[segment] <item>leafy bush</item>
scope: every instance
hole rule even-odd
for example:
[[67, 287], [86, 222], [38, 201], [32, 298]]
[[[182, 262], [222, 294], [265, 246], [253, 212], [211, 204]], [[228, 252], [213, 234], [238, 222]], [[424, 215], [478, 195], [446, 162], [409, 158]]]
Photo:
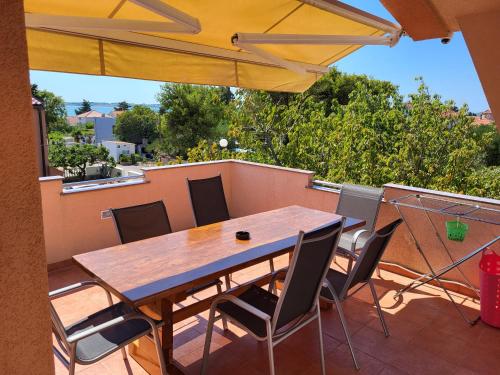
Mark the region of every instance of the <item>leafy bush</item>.
[[127, 154], [124, 154], [124, 153], [120, 155], [119, 159], [120, 163], [131, 163], [131, 156]]
[[472, 173], [467, 177], [466, 182], [466, 186], [465, 193], [471, 195], [493, 198], [494, 199], [500, 199], [500, 166], [493, 166], [480, 169]]
[[143, 159], [140, 154], [134, 153], [130, 156], [130, 160], [133, 165], [137, 164], [137, 163], [142, 161]]

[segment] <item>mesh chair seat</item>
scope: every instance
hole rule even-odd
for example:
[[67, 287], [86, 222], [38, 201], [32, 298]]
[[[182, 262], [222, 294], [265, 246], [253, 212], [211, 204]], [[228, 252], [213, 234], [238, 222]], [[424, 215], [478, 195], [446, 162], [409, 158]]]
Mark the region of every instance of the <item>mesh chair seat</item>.
[[[247, 328], [258, 337], [266, 337], [266, 328], [265, 321], [261, 319], [244, 309], [229, 301], [218, 305], [217, 309], [235, 320]], [[259, 287], [253, 285], [246, 291], [237, 297], [249, 304], [272, 317], [274, 314], [278, 300], [277, 296]]]
[[[123, 344], [131, 342], [142, 336], [152, 329], [151, 327], [145, 320], [135, 319], [126, 321], [121, 324], [111, 327], [78, 341], [76, 345], [76, 362], [81, 364], [92, 362], [106, 354], [113, 352], [119, 349]], [[65, 328], [68, 336], [102, 324], [113, 319], [133, 312], [133, 308], [122, 302], [121, 302], [93, 314]]]
[[[354, 241], [354, 235], [359, 229], [354, 230], [342, 233], [339, 241], [337, 253], [345, 253], [344, 249], [350, 250], [352, 242]], [[361, 249], [366, 243], [370, 237], [371, 232], [363, 232], [358, 238], [356, 242], [356, 250]]]
[[[326, 278], [334, 289], [338, 296], [340, 295], [349, 276], [349, 275], [343, 273], [333, 269], [329, 269]], [[328, 288], [323, 287], [321, 291], [321, 297], [327, 298], [330, 300], [334, 300], [334, 297]]]

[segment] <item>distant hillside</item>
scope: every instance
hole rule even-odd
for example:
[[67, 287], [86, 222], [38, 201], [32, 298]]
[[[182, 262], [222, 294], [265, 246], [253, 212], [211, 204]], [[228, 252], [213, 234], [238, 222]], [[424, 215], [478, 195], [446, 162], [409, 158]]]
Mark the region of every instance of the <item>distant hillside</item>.
[[[106, 114], [114, 110], [114, 107], [118, 105], [118, 103], [91, 102], [92, 109], [102, 113]], [[75, 110], [81, 106], [81, 102], [65, 102], [66, 109], [68, 116], [75, 116]], [[159, 111], [160, 105], [158, 104], [141, 104], [147, 106], [153, 110], [157, 112]], [[137, 105], [136, 103], [128, 103], [132, 106]]]

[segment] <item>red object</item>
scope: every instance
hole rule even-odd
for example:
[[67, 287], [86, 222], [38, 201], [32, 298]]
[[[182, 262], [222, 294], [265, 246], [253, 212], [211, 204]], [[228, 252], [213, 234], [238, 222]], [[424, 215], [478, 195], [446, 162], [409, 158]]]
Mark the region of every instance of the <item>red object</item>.
[[489, 325], [500, 328], [500, 255], [487, 248], [483, 252], [480, 264], [480, 290], [481, 320]]

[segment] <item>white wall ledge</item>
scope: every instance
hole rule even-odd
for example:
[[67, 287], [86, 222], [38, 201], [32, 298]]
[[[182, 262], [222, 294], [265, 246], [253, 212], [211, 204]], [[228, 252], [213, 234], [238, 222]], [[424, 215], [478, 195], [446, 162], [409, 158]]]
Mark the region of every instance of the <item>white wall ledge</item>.
[[462, 200], [470, 201], [487, 204], [496, 205], [500, 205], [500, 200], [493, 199], [467, 195], [455, 193], [441, 191], [422, 188], [408, 186], [390, 183], [382, 185], [385, 188], [392, 188], [400, 190], [404, 190], [410, 192], [415, 193], [432, 195], [457, 199]]

